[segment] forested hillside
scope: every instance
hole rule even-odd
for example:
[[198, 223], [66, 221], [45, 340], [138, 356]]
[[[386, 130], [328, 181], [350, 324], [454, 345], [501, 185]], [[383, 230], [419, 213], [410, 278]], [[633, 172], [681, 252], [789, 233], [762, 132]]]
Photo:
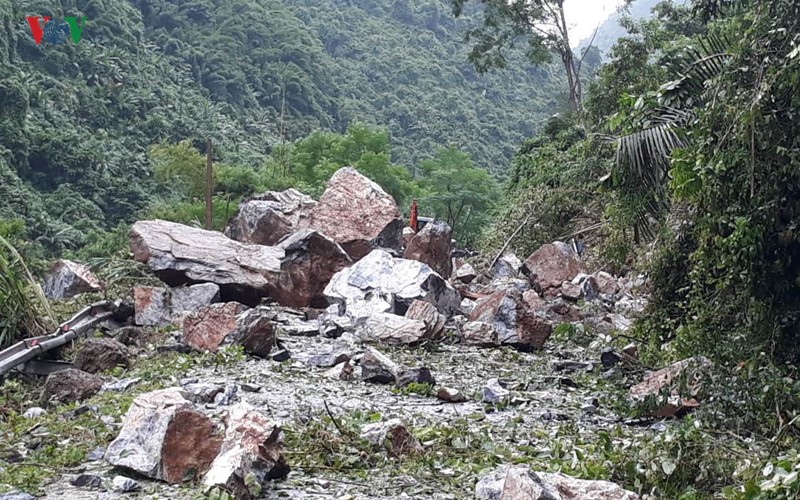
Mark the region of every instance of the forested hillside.
[[[468, 153], [476, 164], [501, 176], [518, 142], [536, 132], [543, 118], [557, 111], [564, 92], [547, 66], [541, 70], [522, 63], [522, 55], [508, 71], [479, 76], [466, 59], [462, 36], [472, 17], [453, 19], [448, 2], [437, 0], [380, 4], [339, 0], [204, 1], [122, 0], [35, 3], [0, 0], [3, 46], [0, 55], [0, 173], [2, 177], [0, 219], [23, 219], [26, 236], [53, 253], [78, 248], [120, 222], [129, 220], [173, 189], [157, 185], [152, 176], [154, 165], [148, 149], [153, 145], [188, 140], [203, 152], [206, 139], [214, 139], [215, 160], [260, 172], [275, 148], [321, 130], [344, 133], [352, 124], [361, 123], [388, 130], [390, 159], [416, 177], [422, 161], [451, 145]], [[36, 45], [24, 16], [33, 15], [86, 15], [87, 21], [79, 43]]]

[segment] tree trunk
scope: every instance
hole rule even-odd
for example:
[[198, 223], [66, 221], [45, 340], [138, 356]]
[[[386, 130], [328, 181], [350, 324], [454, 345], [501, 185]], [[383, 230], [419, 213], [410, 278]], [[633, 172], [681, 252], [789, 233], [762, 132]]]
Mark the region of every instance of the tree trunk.
[[212, 142], [210, 138], [207, 143], [207, 153], [206, 176], [205, 210], [205, 225], [207, 230], [212, 230], [213, 228], [212, 208], [213, 200], [213, 181], [212, 158]]
[[573, 52], [571, 48], [568, 30], [563, 5], [563, 0], [558, 1], [558, 28], [561, 32], [563, 44], [561, 51], [562, 60], [566, 71], [569, 88], [569, 96], [570, 104], [573, 110], [580, 113], [582, 109], [582, 92], [579, 72], [575, 63]]

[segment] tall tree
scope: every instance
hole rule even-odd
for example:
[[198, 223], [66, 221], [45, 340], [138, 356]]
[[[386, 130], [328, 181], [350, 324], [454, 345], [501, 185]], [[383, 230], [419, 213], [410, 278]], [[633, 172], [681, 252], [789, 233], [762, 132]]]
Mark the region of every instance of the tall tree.
[[[580, 61], [576, 59], [570, 45], [568, 26], [564, 10], [564, 0], [478, 0], [483, 6], [483, 22], [482, 26], [469, 30], [466, 35], [467, 41], [475, 41], [469, 58], [479, 72], [484, 72], [493, 67], [504, 67], [507, 61], [504, 53], [521, 41], [527, 41], [527, 55], [531, 62], [536, 65], [548, 62], [554, 51], [559, 54], [565, 70], [568, 86], [570, 107], [576, 111], [581, 111], [581, 100]], [[458, 17], [463, 13], [468, 0], [451, 0], [454, 14]]]

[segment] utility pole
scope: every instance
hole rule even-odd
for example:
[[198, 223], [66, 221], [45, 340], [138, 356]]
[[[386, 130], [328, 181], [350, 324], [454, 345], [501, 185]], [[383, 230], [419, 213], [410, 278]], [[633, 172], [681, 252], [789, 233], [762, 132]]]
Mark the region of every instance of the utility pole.
[[212, 157], [212, 140], [208, 138], [207, 145], [206, 181], [205, 206], [205, 226], [207, 230], [212, 230], [213, 226], [212, 211], [213, 197], [213, 180]]

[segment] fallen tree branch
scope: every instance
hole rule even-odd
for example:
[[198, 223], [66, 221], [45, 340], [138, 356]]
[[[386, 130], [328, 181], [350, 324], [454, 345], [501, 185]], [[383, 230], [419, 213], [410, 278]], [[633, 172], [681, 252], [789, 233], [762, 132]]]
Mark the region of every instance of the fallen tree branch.
[[487, 272], [493, 268], [493, 267], [508, 247], [513, 239], [515, 238], [528, 222], [532, 216], [534, 212], [530, 212], [523, 222], [518, 227], [507, 240], [501, 249], [493, 260], [488, 267], [486, 271]]

